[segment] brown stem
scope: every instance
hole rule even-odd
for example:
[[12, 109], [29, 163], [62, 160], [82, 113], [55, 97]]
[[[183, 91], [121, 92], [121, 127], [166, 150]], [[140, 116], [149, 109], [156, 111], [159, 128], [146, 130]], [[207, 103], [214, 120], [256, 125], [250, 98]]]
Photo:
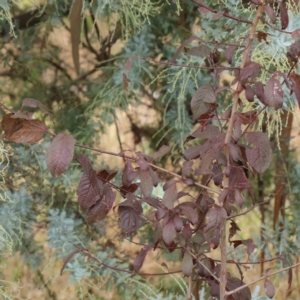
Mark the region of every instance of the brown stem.
[[[226, 300], [226, 285], [227, 277], [226, 279], [227, 265], [226, 238], [226, 219], [225, 219], [221, 230], [220, 241], [221, 258], [220, 275], [220, 300]], [[234, 126], [234, 123], [236, 119], [237, 110], [239, 99], [239, 93], [243, 90], [240, 80], [238, 83], [237, 89], [233, 96], [233, 105], [226, 135], [225, 140], [225, 156], [226, 154], [228, 164], [230, 163], [228, 145], [231, 141], [232, 134]], [[261, 1], [254, 19], [251, 23], [251, 27], [249, 39], [248, 43], [246, 47], [242, 58], [242, 62], [240, 68], [240, 73], [246, 65], [247, 61], [253, 41], [255, 36], [256, 28], [263, 11], [263, 7], [264, 1]], [[228, 178], [225, 180], [227, 181], [225, 186], [228, 185]]]
[[226, 292], [226, 296], [228, 296], [240, 291], [245, 288], [258, 282], [265, 279], [265, 278], [270, 277], [277, 274], [281, 273], [285, 271], [287, 271], [293, 268], [300, 266], [300, 263], [298, 263], [293, 265], [282, 269], [274, 272], [273, 273], [269, 273], [264, 276], [261, 277], [247, 284], [245, 284], [229, 292]]

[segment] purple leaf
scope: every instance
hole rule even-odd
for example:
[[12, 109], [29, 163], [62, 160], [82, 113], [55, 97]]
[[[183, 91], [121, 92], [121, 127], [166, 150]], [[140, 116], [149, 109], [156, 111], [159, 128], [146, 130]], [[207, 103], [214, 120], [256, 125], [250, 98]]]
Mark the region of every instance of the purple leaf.
[[191, 147], [186, 149], [184, 153], [184, 157], [186, 160], [190, 160], [195, 158], [199, 156], [200, 154], [200, 150], [202, 146], [200, 145], [196, 145], [198, 146], [191, 146]]
[[266, 106], [276, 108], [274, 109], [282, 108], [283, 104], [283, 92], [282, 87], [280, 82], [274, 74], [268, 81], [267, 81], [264, 93], [265, 93], [265, 103], [264, 103]]
[[153, 185], [155, 188], [159, 183], [160, 181], [155, 171], [153, 171], [153, 170], [150, 166], [149, 168], [149, 172], [151, 176]]
[[227, 218], [227, 214], [224, 208], [215, 204], [214, 204], [212, 208], [209, 209], [206, 216], [207, 218], [207, 223], [204, 232], [205, 237], [210, 246], [210, 248], [214, 249], [218, 247], [220, 239], [220, 231], [222, 228], [224, 219]]
[[90, 160], [86, 155], [82, 154], [78, 154], [76, 157], [76, 159], [80, 164], [82, 168], [84, 173], [89, 174], [93, 169], [92, 164]]
[[123, 186], [129, 186], [132, 182], [138, 175], [138, 173], [132, 166], [131, 162], [128, 159], [125, 164], [125, 167], [122, 176], [122, 182]]
[[193, 172], [192, 165], [193, 167], [193, 161], [184, 161], [183, 163], [182, 172], [182, 176], [184, 177], [188, 175]]
[[171, 245], [173, 241], [176, 236], [176, 232], [175, 228], [174, 221], [173, 219], [169, 219], [169, 220], [165, 226], [163, 228], [162, 236], [164, 241], [166, 245]]
[[174, 206], [174, 202], [176, 201], [177, 197], [177, 191], [176, 182], [173, 183], [175, 184], [170, 185], [163, 195], [162, 202], [168, 209], [172, 209]]
[[153, 159], [155, 160], [163, 156], [168, 153], [172, 150], [172, 147], [164, 145], [162, 146], [161, 146], [159, 150], [154, 154]]
[[258, 99], [264, 104], [265, 104], [265, 98], [264, 87], [262, 83], [260, 82], [255, 82], [255, 93]]
[[264, 288], [266, 296], [272, 299], [274, 297], [275, 293], [275, 288], [272, 282], [267, 278], [266, 279], [264, 283]]
[[246, 148], [246, 155], [247, 159], [250, 164], [258, 173], [262, 173], [266, 171], [268, 168], [271, 162], [272, 158], [272, 150], [270, 144], [270, 143], [266, 134], [262, 132], [251, 132], [246, 134], [246, 137], [249, 143], [254, 143], [255, 147], [256, 148]]
[[266, 14], [270, 19], [273, 24], [277, 23], [276, 22], [276, 14], [272, 7], [269, 5], [264, 5], [264, 10]]
[[148, 171], [149, 167], [149, 165], [143, 154], [141, 152], [137, 152], [136, 154], [138, 158], [137, 161], [136, 161], [142, 171]]
[[85, 211], [91, 207], [96, 204], [96, 203], [100, 198], [102, 193], [103, 187], [101, 180], [96, 177], [96, 173], [93, 169], [89, 174], [85, 173], [82, 176], [78, 186], [77, 191], [78, 200], [82, 210]]
[[199, 40], [199, 38], [195, 36], [192, 36], [188, 38], [184, 41], [183, 42], [176, 51], [173, 57], [171, 62], [174, 63], [176, 62], [176, 60], [184, 48], [185, 47], [190, 43], [195, 40]]
[[[236, 289], [245, 284], [240, 278], [230, 277], [228, 278], [227, 279], [226, 290], [231, 291], [235, 290]], [[233, 296], [232, 300], [250, 300], [252, 299], [251, 294], [249, 287], [245, 287], [245, 288], [237, 292], [232, 295]]]
[[242, 69], [241, 76], [241, 81], [245, 83], [249, 78], [254, 79], [259, 75], [261, 65], [255, 62], [250, 62], [246, 67]]
[[18, 119], [31, 120], [32, 118], [33, 113], [31, 112], [22, 112], [18, 111], [16, 112], [12, 115], [9, 117], [13, 119]]
[[241, 209], [244, 203], [244, 199], [240, 191], [236, 189], [234, 191], [234, 197], [236, 202], [239, 206]]
[[231, 189], [240, 189], [242, 190], [247, 189], [250, 187], [248, 179], [246, 176], [242, 166], [236, 166], [233, 165], [229, 166], [229, 185]]
[[212, 171], [213, 175], [212, 180], [213, 178], [214, 183], [216, 186], [220, 186], [223, 180], [223, 176], [222, 169], [220, 165], [221, 164], [215, 163], [213, 165]]
[[289, 23], [288, 11], [286, 6], [285, 2], [281, 1], [280, 4], [280, 13], [281, 25], [283, 26], [281, 26], [283, 30], [287, 28]]
[[121, 203], [118, 207], [118, 211], [119, 219], [118, 223], [119, 225], [124, 231], [126, 235], [129, 235], [136, 231], [141, 225], [142, 223], [141, 215], [143, 211], [140, 201], [134, 200], [125, 200], [125, 201]]
[[216, 13], [212, 16], [211, 20], [214, 21], [219, 20], [221, 17], [222, 16], [224, 15], [224, 11], [220, 11]]
[[96, 202], [96, 204], [90, 207], [88, 213], [87, 220], [88, 224], [97, 223], [101, 220], [105, 218], [108, 213], [111, 209], [115, 200], [116, 194], [109, 186], [105, 186], [104, 189], [103, 194], [100, 199]]
[[133, 266], [135, 274], [136, 272], [137, 274], [140, 270], [144, 262], [146, 256], [150, 249], [153, 248], [153, 244], [152, 244], [145, 246], [139, 253], [134, 260]]
[[210, 10], [206, 9], [208, 8], [203, 7], [199, 7], [198, 10], [202, 15], [204, 18], [209, 12], [210, 14]]
[[[186, 203], [182, 203], [177, 206], [181, 211], [184, 216], [194, 225], [198, 223], [198, 214], [194, 207], [192, 207], [188, 204], [191, 204], [188, 202], [184, 202]], [[194, 206], [194, 204], [192, 205]]]
[[61, 134], [56, 135], [52, 141], [47, 151], [46, 161], [48, 168], [50, 172], [54, 178], [60, 175], [65, 172], [73, 158], [74, 151], [74, 147], [76, 142], [72, 136], [63, 133], [59, 133]]
[[174, 225], [177, 232], [180, 232], [183, 226], [183, 221], [181, 217], [177, 215], [174, 217]]
[[237, 48], [237, 46], [233, 45], [235, 46], [231, 46], [227, 47], [224, 53], [224, 57], [227, 59], [229, 64], [233, 63], [232, 62], [232, 59], [235, 51]]
[[193, 115], [193, 119], [194, 121], [198, 119], [201, 115], [206, 113], [211, 110], [211, 105], [208, 104], [213, 104], [216, 102], [216, 98], [213, 87], [209, 84], [205, 84], [197, 89], [197, 90], [192, 98], [191, 103], [191, 108]]
[[218, 200], [221, 205], [225, 200], [229, 192], [229, 190], [225, 188], [225, 189], [222, 190], [218, 197]]
[[231, 224], [230, 222], [231, 227], [229, 229], [229, 240], [235, 235], [237, 231], [241, 231], [241, 230], [237, 224], [237, 223], [232, 220], [231, 219]]
[[109, 170], [103, 169], [105, 170], [102, 170], [97, 173], [97, 177], [101, 179], [102, 181], [107, 182], [111, 181], [117, 174], [119, 172], [116, 170]]
[[241, 160], [239, 159], [242, 157], [242, 153], [240, 147], [238, 145], [231, 143], [229, 143], [228, 146], [229, 150], [229, 154], [231, 158], [235, 161]]
[[181, 267], [182, 271], [185, 276], [190, 276], [192, 274], [193, 264], [193, 260], [191, 254], [187, 251], [185, 251], [182, 262], [182, 266]]
[[158, 221], [160, 220], [167, 214], [168, 210], [169, 209], [167, 209], [163, 207], [164, 208], [158, 208], [158, 209], [155, 214], [155, 216]]
[[246, 245], [246, 251], [249, 257], [250, 257], [250, 256], [253, 252], [256, 247], [255, 244], [254, 244], [252, 239], [248, 239], [246, 240], [242, 240], [242, 243], [245, 247]]
[[153, 183], [151, 175], [149, 171], [140, 170], [140, 174], [139, 175], [141, 182], [140, 184], [140, 188], [142, 192], [145, 197], [150, 197], [152, 192], [153, 187]]
[[249, 102], [253, 102], [254, 100], [255, 93], [251, 86], [250, 85], [246, 85], [245, 91], [245, 95], [247, 99]]
[[203, 128], [205, 129], [199, 128], [194, 132], [190, 135], [193, 137], [201, 139], [208, 139], [213, 137], [218, 134], [220, 134], [220, 132], [219, 128], [213, 125], [209, 124]]

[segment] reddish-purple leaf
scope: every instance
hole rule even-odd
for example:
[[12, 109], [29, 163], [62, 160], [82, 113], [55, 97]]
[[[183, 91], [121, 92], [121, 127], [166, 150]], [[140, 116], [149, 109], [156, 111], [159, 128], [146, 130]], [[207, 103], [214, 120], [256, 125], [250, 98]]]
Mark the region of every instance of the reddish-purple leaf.
[[193, 137], [203, 139], [208, 139], [213, 137], [219, 134], [220, 134], [220, 132], [219, 128], [213, 125], [209, 124], [203, 128], [205, 129], [199, 128], [194, 132], [190, 135]]
[[289, 23], [288, 11], [286, 6], [285, 2], [281, 1], [280, 4], [280, 12], [281, 26], [283, 30], [287, 28]]
[[264, 283], [264, 287], [265, 293], [267, 296], [268, 297], [272, 299], [274, 297], [275, 293], [275, 288], [272, 282], [267, 278], [266, 279]]
[[174, 63], [176, 62], [176, 60], [184, 48], [185, 47], [190, 43], [195, 40], [199, 40], [200, 39], [196, 36], [192, 36], [188, 38], [179, 46], [174, 55], [171, 62]]
[[218, 198], [219, 203], [222, 204], [225, 200], [229, 192], [229, 190], [227, 189], [223, 189], [219, 195]]
[[173, 219], [169, 219], [169, 221], [164, 225], [162, 234], [163, 240], [164, 241], [166, 245], [171, 245], [173, 241], [176, 236], [176, 231]]
[[241, 129], [242, 124], [242, 120], [238, 115], [234, 123], [233, 137], [235, 141], [237, 141], [241, 138], [242, 134], [242, 127]]
[[290, 48], [287, 54], [288, 59], [292, 61], [293, 62], [297, 62], [299, 58], [300, 50], [300, 42], [294, 42], [290, 47]]
[[242, 190], [247, 189], [250, 187], [248, 179], [245, 174], [243, 168], [244, 167], [231, 165], [232, 166], [228, 166], [229, 168], [229, 185], [231, 189], [238, 189]]
[[149, 167], [149, 165], [146, 159], [145, 160], [145, 156], [140, 152], [136, 152], [137, 157], [138, 157], [137, 161], [136, 161], [142, 171], [148, 171]]
[[127, 193], [133, 193], [138, 189], [138, 185], [133, 183], [133, 184], [128, 185], [130, 186], [124, 186], [120, 187], [120, 192], [123, 197], [126, 198]]
[[162, 199], [162, 203], [169, 209], [172, 209], [174, 206], [174, 202], [176, 201], [177, 197], [177, 191], [176, 182], [173, 183], [175, 184], [170, 185], [166, 190], [164, 194]]
[[255, 93], [258, 99], [264, 104], [265, 104], [265, 98], [264, 87], [262, 83], [260, 82], [255, 82]]
[[261, 65], [255, 62], [250, 62], [246, 67], [242, 69], [241, 76], [241, 81], [245, 83], [249, 78], [254, 79], [259, 75]]
[[153, 187], [153, 183], [151, 175], [149, 171], [140, 170], [139, 177], [141, 181], [140, 186], [140, 188], [142, 192], [145, 197], [150, 197], [152, 192]]
[[82, 154], [78, 154], [76, 157], [76, 159], [80, 164], [82, 168], [84, 173], [89, 174], [93, 169], [92, 164], [90, 160], [86, 155]]
[[109, 170], [103, 169], [105, 170], [102, 170], [97, 173], [97, 177], [101, 179], [102, 181], [107, 182], [111, 181], [117, 174], [119, 172], [116, 170]]
[[149, 251], [149, 250], [153, 248], [153, 244], [149, 244], [151, 245], [144, 246], [144, 247], [139, 253], [134, 260], [133, 266], [135, 274], [136, 272], [137, 274], [140, 270], [144, 262], [146, 256]]
[[212, 171], [213, 175], [212, 180], [213, 178], [214, 183], [216, 186], [220, 186], [223, 180], [223, 175], [221, 165], [217, 163], [214, 163], [213, 166]]
[[193, 161], [184, 161], [183, 163], [182, 172], [182, 176], [184, 177], [188, 175], [193, 172], [192, 165], [193, 167]]
[[232, 59], [235, 51], [237, 48], [237, 46], [233, 45], [235, 46], [231, 46], [227, 47], [224, 53], [224, 57], [227, 59], [229, 64], [233, 63], [232, 62]]
[[264, 103], [266, 106], [276, 108], [274, 109], [282, 108], [283, 104], [283, 92], [282, 87], [280, 82], [274, 74], [268, 81], [267, 81], [264, 93], [265, 93], [265, 103]]
[[193, 260], [191, 254], [187, 251], [185, 251], [182, 262], [182, 266], [181, 267], [182, 271], [185, 276], [190, 276], [192, 274], [193, 264]]
[[235, 161], [237, 161], [241, 159], [242, 155], [242, 153], [240, 147], [238, 145], [231, 143], [229, 143], [228, 146], [229, 150], [229, 154], [231, 158]]
[[192, 98], [191, 103], [191, 108], [193, 115], [193, 119], [194, 121], [198, 119], [201, 115], [206, 113], [211, 110], [211, 105], [209, 104], [213, 104], [216, 102], [216, 98], [215, 93], [213, 87], [209, 84], [205, 84], [197, 89], [197, 90]]
[[50, 115], [50, 114], [46, 107], [39, 101], [35, 99], [31, 98], [26, 98], [24, 99], [23, 99], [22, 103], [22, 107], [26, 106], [27, 107], [33, 107], [33, 108], [37, 107], [41, 109], [41, 111], [45, 113], [46, 114]]
[[224, 208], [215, 204], [214, 204], [212, 208], [209, 209], [206, 215], [207, 219], [207, 223], [204, 232], [205, 237], [211, 248], [215, 249], [219, 245], [220, 235], [220, 231], [222, 228], [224, 219], [227, 218], [227, 214]]
[[163, 207], [162, 208], [158, 208], [158, 209], [155, 214], [155, 216], [158, 221], [161, 220], [167, 213], [168, 211], [169, 210]]
[[65, 172], [73, 158], [74, 151], [74, 147], [76, 142], [74, 138], [70, 135], [65, 134], [61, 133], [57, 135], [52, 141], [47, 151], [46, 161], [48, 168], [50, 172], [54, 178], [60, 175]]
[[250, 256], [253, 252], [256, 247], [255, 244], [254, 244], [252, 239], [248, 239], [246, 240], [242, 240], [242, 243], [245, 247], [246, 245], [246, 251], [249, 257], [250, 257]]
[[161, 146], [159, 150], [154, 154], [153, 159], [155, 160], [163, 156], [168, 153], [172, 150], [172, 147], [164, 145], [162, 146]]
[[78, 186], [77, 191], [78, 200], [82, 210], [85, 211], [91, 207], [96, 204], [96, 202], [100, 199], [102, 195], [103, 185], [101, 181], [101, 180], [96, 177], [96, 171], [92, 170], [88, 173], [84, 173], [80, 181]]
[[245, 95], [247, 99], [249, 102], [253, 102], [254, 100], [255, 93], [253, 89], [250, 85], [246, 85], [245, 91]]
[[122, 182], [123, 186], [129, 186], [132, 182], [138, 175], [138, 173], [132, 166], [131, 162], [128, 159], [125, 164], [125, 167], [122, 176]]
[[208, 46], [204, 45], [200, 45], [200, 46], [190, 48], [186, 53], [188, 55], [197, 56], [207, 58], [211, 57], [210, 56], [210, 50]]
[[183, 226], [183, 221], [181, 217], [177, 215], [174, 217], [174, 225], [177, 232], [180, 232]]
[[276, 14], [273, 8], [269, 5], [264, 5], [264, 10], [266, 14], [270, 19], [273, 24], [277, 23], [276, 22]]
[[236, 189], [234, 191], [234, 195], [236, 203], [238, 204], [241, 209], [244, 203], [244, 199], [240, 191]]
[[266, 171], [270, 164], [272, 159], [272, 151], [268, 137], [265, 133], [261, 132], [251, 132], [246, 134], [246, 137], [249, 143], [253, 143], [255, 146], [255, 148], [246, 148], [246, 155], [247, 159], [250, 164], [258, 173], [262, 173]]
[[[198, 214], [194, 207], [192, 207], [191, 207], [189, 202], [184, 202], [186, 203], [182, 203], [176, 207], [179, 207], [183, 215], [194, 225], [198, 223]], [[194, 206], [194, 202], [193, 205]]]
[[[241, 290], [233, 294], [231, 299], [234, 300], [250, 300], [252, 299], [251, 294], [249, 287], [246, 287]], [[228, 291], [233, 291], [241, 286], [245, 284], [240, 278], [230, 277], [227, 278], [226, 289]]]
[[184, 157], [186, 160], [190, 160], [195, 158], [199, 156], [200, 154], [200, 150], [202, 146], [198, 145], [196, 146], [192, 146], [186, 149], [184, 153]]
[[231, 224], [230, 222], [231, 227], [229, 229], [229, 240], [235, 235], [237, 231], [241, 231], [241, 230], [237, 224], [237, 223], [232, 220], [231, 219]]
[[300, 39], [300, 29], [295, 29], [297, 30], [293, 31], [291, 35], [293, 40], [295, 40]]
[[136, 231], [141, 225], [142, 223], [141, 215], [143, 210], [140, 201], [134, 200], [125, 200], [125, 201], [121, 203], [118, 207], [118, 211], [119, 219], [118, 223], [119, 225], [124, 231], [126, 235], [129, 235]]
[[111, 209], [115, 200], [116, 194], [117, 193], [113, 191], [110, 186], [106, 185], [103, 190], [103, 194], [99, 200], [94, 205], [89, 208], [87, 219], [88, 224], [97, 223], [101, 220], [105, 218], [108, 213]]

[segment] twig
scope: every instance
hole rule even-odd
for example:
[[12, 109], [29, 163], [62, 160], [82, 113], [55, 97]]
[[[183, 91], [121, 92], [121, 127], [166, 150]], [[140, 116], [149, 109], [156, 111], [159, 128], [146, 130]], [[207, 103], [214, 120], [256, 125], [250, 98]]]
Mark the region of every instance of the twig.
[[266, 20], [265, 18], [261, 16], [260, 18], [262, 21], [264, 23], [273, 29], [280, 32], [288, 34], [292, 34], [292, 32], [283, 30], [280, 29], [271, 24], [267, 21]]
[[266, 204], [270, 202], [270, 200], [265, 200], [267, 201], [261, 202], [253, 206], [249, 209], [243, 212], [233, 216], [228, 216], [227, 219], [231, 219], [239, 216], [244, 215], [251, 211], [257, 207], [261, 205], [262, 205]]
[[245, 288], [258, 282], [268, 277], [270, 277], [274, 275], [278, 274], [282, 272], [287, 271], [293, 268], [300, 266], [300, 263], [298, 263], [293, 265], [282, 269], [278, 271], [272, 272], [274, 273], [269, 273], [264, 276], [260, 277], [260, 278], [253, 281], [247, 284], [245, 284], [239, 287], [234, 290], [225, 293], [225, 296], [228, 296], [240, 291]]
[[[230, 15], [224, 12], [223, 16], [236, 21], [241, 23], [252, 24], [252, 22], [248, 20], [241, 19]], [[199, 6], [204, 8], [210, 11], [210, 12], [217, 13], [220, 11], [216, 10], [215, 10], [207, 6], [202, 3], [197, 2], [196, 0], [192, 0], [192, 2], [193, 2]]]

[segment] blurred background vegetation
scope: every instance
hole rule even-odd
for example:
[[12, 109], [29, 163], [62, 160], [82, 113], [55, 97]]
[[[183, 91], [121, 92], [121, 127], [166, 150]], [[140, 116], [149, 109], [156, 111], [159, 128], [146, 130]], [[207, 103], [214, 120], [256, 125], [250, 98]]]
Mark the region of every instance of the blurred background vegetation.
[[[0, 0], [0, 61], [0, 97], [2, 102], [12, 109], [20, 109], [22, 98], [36, 98], [52, 112], [52, 118], [43, 117], [51, 131], [71, 133], [82, 144], [116, 152], [125, 149], [139, 150], [151, 155], [163, 144], [173, 146], [172, 157], [160, 162], [174, 172], [180, 172], [179, 158], [186, 137], [194, 126], [191, 116], [190, 101], [197, 87], [210, 81], [216, 86], [228, 85], [233, 75], [227, 73], [216, 82], [210, 71], [165, 66], [134, 58], [128, 77], [130, 81], [126, 92], [123, 85], [123, 68], [129, 57], [136, 55], [169, 62], [182, 42], [193, 34], [209, 42], [207, 46], [212, 55], [210, 61], [203, 57], [181, 54], [176, 62], [183, 64], [214, 64], [213, 59], [222, 60], [224, 53], [224, 43], [237, 43], [249, 30], [247, 24], [236, 25], [233, 20], [204, 18], [190, 0], [163, 1], [143, 0], [97, 0], [92, 1], [50, 0]], [[7, 299], [185, 299], [187, 288], [185, 279], [175, 274], [167, 278], [131, 276], [98, 266], [78, 254], [68, 264], [62, 276], [60, 272], [62, 261], [74, 248], [71, 242], [88, 249], [100, 259], [116, 267], [132, 269], [133, 258], [142, 247], [123, 238], [116, 225], [115, 211], [110, 212], [106, 220], [92, 226], [88, 225], [77, 201], [76, 190], [81, 174], [76, 162], [58, 179], [52, 179], [46, 167], [45, 152], [51, 139], [47, 136], [37, 145], [1, 143], [0, 256], [0, 295]], [[269, 135], [276, 151], [272, 168], [254, 184], [259, 201], [272, 200], [241, 220], [242, 238], [252, 238], [258, 247], [250, 259], [257, 261], [281, 254], [288, 254], [287, 258], [290, 262], [298, 260], [300, 241], [300, 176], [299, 153], [295, 151], [299, 144], [295, 137], [299, 134], [297, 114], [293, 97], [288, 95], [282, 114], [267, 113], [261, 121], [270, 120]], [[257, 43], [252, 59], [264, 66], [287, 72], [289, 68], [285, 54], [293, 40], [273, 30], [266, 43]], [[146, 273], [163, 271], [166, 263], [170, 270], [181, 269], [177, 261], [181, 253], [162, 254], [158, 252], [148, 256], [142, 270]], [[228, 9], [234, 15], [250, 20], [253, 12], [247, 1], [210, 1], [211, 6], [220, 10]], [[283, 273], [273, 282], [279, 287], [275, 298], [300, 299], [300, 276], [296, 269], [292, 289], [286, 296], [286, 280]], [[99, 169], [106, 167], [117, 168], [122, 161], [87, 152]], [[288, 30], [300, 29], [300, 16], [297, 2], [289, 1], [290, 24]], [[280, 266], [285, 262], [277, 261], [264, 266], [255, 264], [246, 274], [248, 280], [253, 279], [265, 268]], [[218, 98], [220, 114], [230, 105], [230, 97]], [[253, 288], [253, 299], [262, 299], [258, 286]], [[233, 65], [239, 65], [241, 55], [238, 51], [234, 57]], [[209, 299], [202, 285], [199, 291], [201, 299]], [[233, 255], [241, 259], [247, 258], [244, 253], [236, 251]], [[246, 109], [260, 109], [257, 104], [245, 104]], [[139, 235], [151, 239], [153, 232], [144, 232]], [[162, 187], [158, 186], [155, 191], [158, 197], [162, 194]], [[137, 235], [133, 242], [145, 243]], [[73, 8], [80, 4], [79, 17]], [[262, 31], [272, 31], [264, 25], [260, 25]], [[43, 118], [38, 112], [36, 118]]]

